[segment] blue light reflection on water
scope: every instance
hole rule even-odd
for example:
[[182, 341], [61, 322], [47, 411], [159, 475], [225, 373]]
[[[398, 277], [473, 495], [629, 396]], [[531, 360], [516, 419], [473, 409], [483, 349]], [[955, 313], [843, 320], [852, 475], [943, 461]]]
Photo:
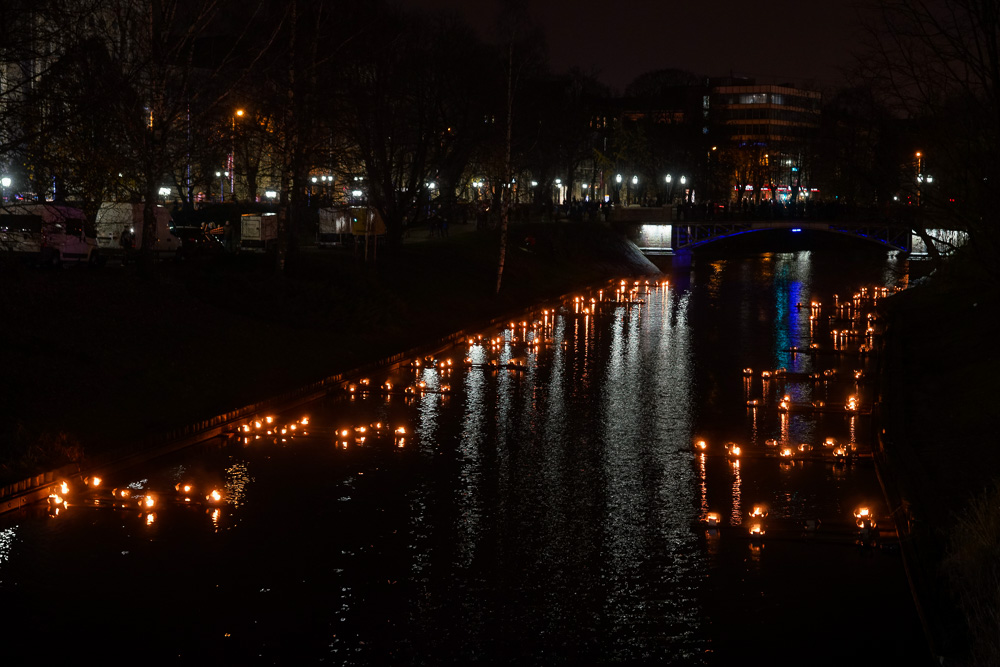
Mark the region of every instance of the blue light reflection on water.
[[[773, 408], [747, 413], [745, 392], [772, 398], [780, 389], [742, 380], [742, 366], [789, 365], [788, 344], [808, 344], [808, 313], [795, 312], [795, 299], [809, 301], [815, 267], [810, 258], [793, 255], [699, 266], [676, 287], [652, 288], [641, 305], [616, 306], [597, 316], [560, 313], [535, 354], [506, 331], [498, 360], [528, 359], [525, 370], [490, 369], [485, 344], [452, 353], [458, 359], [468, 353], [476, 367], [444, 375], [435, 370], [396, 369], [396, 382], [451, 383], [454, 396], [331, 398], [309, 407], [314, 433], [293, 443], [183, 452], [177, 456], [186, 468], [223, 470], [229, 502], [215, 515], [164, 507], [148, 532], [134, 513], [76, 512], [21, 530], [3, 571], [51, 594], [45, 572], [67, 566], [74, 574], [86, 568], [54, 553], [71, 544], [96, 578], [110, 578], [116, 591], [126, 587], [100, 556], [127, 550], [129, 562], [156, 573], [155, 590], [182, 590], [190, 606], [222, 608], [221, 617], [183, 636], [157, 630], [158, 641], [207, 655], [327, 657], [361, 664], [431, 662], [701, 662], [712, 644], [705, 593], [706, 580], [765, 574], [776, 549], [732, 553], [732, 538], [706, 537], [691, 526], [711, 508], [739, 525], [751, 503], [766, 499], [774, 516], [798, 519], [842, 509], [857, 494], [857, 471], [751, 462], [735, 465], [719, 455], [693, 457], [693, 436], [707, 433], [711, 442], [780, 436], [789, 441], [829, 432], [846, 441], [865, 431], [855, 420], [776, 416]], [[400, 449], [369, 443], [335, 448], [333, 430], [351, 419], [362, 424], [382, 419], [414, 426], [415, 438]], [[183, 571], [161, 566], [175, 561], [194, 564]], [[817, 389], [790, 387], [807, 399]]]

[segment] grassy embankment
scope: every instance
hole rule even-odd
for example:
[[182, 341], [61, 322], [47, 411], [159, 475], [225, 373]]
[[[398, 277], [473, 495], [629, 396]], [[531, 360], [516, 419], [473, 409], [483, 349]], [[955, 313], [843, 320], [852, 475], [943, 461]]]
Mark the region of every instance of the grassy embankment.
[[[376, 265], [361, 263], [349, 250], [308, 250], [289, 256], [284, 274], [276, 274], [266, 258], [236, 256], [197, 266], [158, 264], [155, 280], [140, 279], [133, 267], [73, 268], [57, 271], [26, 268], [7, 257], [0, 261], [0, 309], [5, 323], [0, 328], [0, 485], [81, 457], [117, 451], [144, 438], [262, 400], [313, 381], [435, 341], [447, 335], [584, 286], [615, 277], [653, 272], [655, 268], [631, 245], [604, 225], [574, 223], [512, 227], [501, 295], [495, 296], [498, 233], [474, 232], [405, 245], [392, 255], [381, 254]], [[530, 251], [519, 244], [529, 234], [536, 240]]]
[[997, 435], [1000, 321], [1000, 290], [960, 256], [929, 278], [886, 301], [886, 357], [883, 378], [887, 481], [891, 493], [898, 493], [904, 526], [908, 526], [914, 560], [911, 569], [921, 595], [938, 653], [977, 664], [1000, 664], [1000, 442]]

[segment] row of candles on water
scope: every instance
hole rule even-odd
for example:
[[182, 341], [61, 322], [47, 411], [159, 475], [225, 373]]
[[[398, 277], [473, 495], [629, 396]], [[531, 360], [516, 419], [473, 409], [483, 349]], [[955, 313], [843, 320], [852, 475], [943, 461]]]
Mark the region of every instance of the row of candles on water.
[[[67, 479], [62, 480], [52, 487], [47, 499], [50, 515], [56, 516], [69, 507], [72, 499], [96, 505], [106, 504], [112, 507], [122, 508], [137, 507], [147, 513], [164, 503], [196, 504], [205, 503], [216, 505], [222, 502], [224, 497], [223, 491], [217, 487], [211, 487], [199, 493], [193, 481], [180, 482], [175, 485], [173, 497], [166, 497], [162, 494], [136, 484], [112, 489], [109, 495], [103, 497], [104, 479], [99, 474], [92, 474], [82, 478], [82, 489], [76, 487]], [[309, 417], [305, 416], [293, 422], [281, 424], [272, 415], [252, 419], [234, 427], [229, 435], [246, 445], [262, 440], [277, 443], [284, 443], [299, 435], [308, 436]], [[401, 448], [406, 445], [408, 434], [406, 427], [400, 426], [393, 428], [380, 421], [373, 424], [338, 428], [335, 432], [334, 445], [346, 449], [350, 444], [361, 445], [375, 440], [390, 439], [393, 446]]]
[[[863, 544], [869, 544], [877, 525], [873, 511], [867, 506], [862, 505], [857, 507], [853, 512], [854, 522], [859, 531], [860, 537]], [[766, 533], [766, 525], [765, 520], [768, 515], [768, 508], [762, 504], [755, 504], [748, 514], [748, 532], [751, 540], [760, 540]], [[715, 530], [722, 526], [721, 515], [716, 512], [708, 512], [702, 522], [711, 530]], [[819, 519], [807, 519], [803, 527], [808, 531], [816, 531], [819, 527], [820, 523]]]
[[[836, 460], [843, 463], [857, 454], [857, 446], [853, 443], [838, 443], [833, 437], [825, 439], [819, 448], [809, 443], [801, 443], [797, 445], [779, 443], [778, 439], [770, 438], [765, 441], [765, 455], [772, 455], [771, 452], [776, 452], [778, 457], [788, 459], [819, 452], [832, 456]], [[723, 450], [727, 457], [737, 460], [750, 453], [745, 447], [733, 442], [728, 442], [723, 445]], [[693, 447], [697, 452], [708, 453], [711, 449], [705, 440], [696, 440]]]

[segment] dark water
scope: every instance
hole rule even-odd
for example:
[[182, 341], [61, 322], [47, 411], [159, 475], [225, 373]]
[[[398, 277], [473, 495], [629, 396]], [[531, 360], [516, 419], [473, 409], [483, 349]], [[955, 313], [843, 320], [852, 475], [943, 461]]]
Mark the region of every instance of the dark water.
[[[135, 487], [127, 508], [113, 506], [108, 493], [69, 492], [69, 505], [54, 516], [44, 508], [0, 518], [0, 598], [5, 602], [0, 659], [7, 665], [56, 652], [150, 663], [289, 664], [734, 664], [923, 664], [926, 651], [898, 552], [890, 535], [873, 547], [858, 546], [852, 513], [862, 503], [887, 516], [873, 465], [863, 457], [839, 466], [826, 457], [782, 462], [764, 440], [820, 445], [829, 436], [867, 453], [873, 426], [864, 414], [779, 414], [775, 404], [785, 392], [796, 402], [842, 405], [854, 393], [866, 408], [871, 392], [852, 375], [873, 362], [854, 355], [790, 355], [791, 345], [833, 347], [829, 320], [834, 292], [845, 300], [860, 286], [905, 284], [907, 267], [903, 260], [802, 252], [715, 260], [698, 258], [692, 268], [671, 272], [669, 287], [642, 287], [641, 304], [602, 307], [597, 314], [577, 314], [572, 302], [533, 312], [477, 343], [436, 354], [435, 361], [453, 360], [450, 370], [404, 367], [370, 380], [369, 392], [333, 396], [276, 419], [281, 426], [309, 417], [294, 435], [204, 445], [104, 480], [105, 487]], [[796, 372], [839, 371], [831, 382], [761, 380], [759, 370], [780, 367]], [[751, 541], [748, 514], [756, 503], [767, 505], [766, 535]], [[408, 430], [403, 440], [369, 431], [363, 443], [354, 427], [377, 422]], [[400, 389], [424, 381], [426, 389], [413, 395], [377, 391], [387, 379]], [[730, 439], [746, 450], [738, 463], [721, 450]], [[710, 510], [721, 514], [722, 527], [708, 531], [702, 521]], [[137, 497], [149, 493], [159, 497], [153, 511], [138, 507]], [[188, 503], [173, 487], [182, 481], [196, 485]], [[809, 320], [811, 300], [823, 301], [822, 318]], [[691, 444], [702, 437], [710, 444], [706, 454], [695, 453]], [[223, 490], [220, 504], [204, 499], [211, 487]], [[815, 532], [802, 528], [810, 519], [822, 522]]]

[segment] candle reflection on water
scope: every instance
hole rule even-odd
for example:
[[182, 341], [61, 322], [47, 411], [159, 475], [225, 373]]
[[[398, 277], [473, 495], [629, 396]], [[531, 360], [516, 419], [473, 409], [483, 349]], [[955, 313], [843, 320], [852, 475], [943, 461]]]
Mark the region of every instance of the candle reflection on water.
[[[204, 525], [230, 522], [241, 530], [216, 536], [206, 545], [223, 553], [234, 534], [264, 544], [281, 522], [311, 519], [287, 534], [308, 548], [269, 549], [266, 577], [248, 567], [241, 571], [255, 585], [278, 569], [292, 570], [313, 559], [301, 572], [318, 594], [309, 600], [326, 657], [369, 664], [413, 650], [456, 663], [485, 659], [501, 644], [512, 660], [553, 650], [553, 636], [592, 651], [598, 662], [639, 662], [652, 656], [675, 655], [679, 664], [693, 664], [705, 656], [703, 594], [720, 578], [705, 562], [744, 575], [749, 536], [742, 495], [775, 503], [775, 518], [801, 513], [824, 501], [796, 492], [815, 470], [854, 482], [858, 467], [808, 463], [779, 472], [778, 446], [756, 449], [761, 437], [781, 436], [781, 444], [798, 446], [817, 419], [793, 414], [775, 417], [773, 399], [748, 412], [736, 399], [720, 418], [709, 405], [725, 376], [724, 400], [742, 395], [734, 373], [749, 363], [756, 369], [790, 363], [785, 359], [766, 365], [773, 338], [762, 338], [762, 357], [725, 368], [727, 337], [711, 338], [687, 319], [705, 305], [690, 290], [642, 289], [646, 304], [597, 304], [594, 315], [540, 315], [539, 331], [521, 321], [498, 337], [467, 346], [471, 363], [447, 378], [448, 368], [406, 369], [400, 387], [423, 379], [428, 391], [413, 396], [413, 406], [393, 405], [359, 390], [352, 404], [345, 394], [315, 410], [315, 436], [296, 442], [296, 467], [269, 442], [250, 442], [246, 449], [226, 449], [224, 505], [194, 512]], [[378, 422], [417, 427], [424, 453], [397, 447], [372, 435], [363, 447], [355, 445], [354, 427]], [[301, 477], [312, 479], [321, 467], [335, 502], [296, 506]], [[270, 596], [247, 596], [245, 611], [234, 607], [232, 615], [281, 623]], [[789, 544], [773, 542], [769, 554], [763, 542], [750, 545], [750, 561], [766, 568]], [[866, 434], [865, 425], [836, 416], [836, 429], [823, 427], [842, 441]], [[731, 303], [724, 273], [732, 269], [721, 263], [712, 307]], [[519, 370], [485, 367], [487, 348], [495, 348], [498, 361], [528, 360]], [[176, 524], [171, 507], [157, 508], [156, 529], [161, 536]], [[351, 448], [334, 450], [333, 428], [350, 425]], [[726, 459], [721, 446], [729, 438], [744, 446], [744, 461]], [[751, 326], [763, 310], [736, 302], [740, 322]], [[715, 508], [724, 527], [710, 532], [697, 522]], [[694, 433], [711, 436], [708, 452], [691, 451]], [[454, 393], [450, 404], [430, 390], [451, 383]], [[763, 383], [765, 398], [777, 387], [787, 382], [776, 378]], [[200, 503], [211, 487], [198, 483], [193, 500]], [[127, 510], [134, 531], [138, 490]], [[722, 594], [736, 606], [749, 591]], [[79, 513], [72, 509], [51, 524], [59, 527]], [[809, 355], [801, 355], [792, 370], [809, 369]], [[260, 649], [272, 639], [261, 632]], [[0, 567], [5, 564], [0, 532]], [[245, 494], [257, 494], [251, 507]]]

